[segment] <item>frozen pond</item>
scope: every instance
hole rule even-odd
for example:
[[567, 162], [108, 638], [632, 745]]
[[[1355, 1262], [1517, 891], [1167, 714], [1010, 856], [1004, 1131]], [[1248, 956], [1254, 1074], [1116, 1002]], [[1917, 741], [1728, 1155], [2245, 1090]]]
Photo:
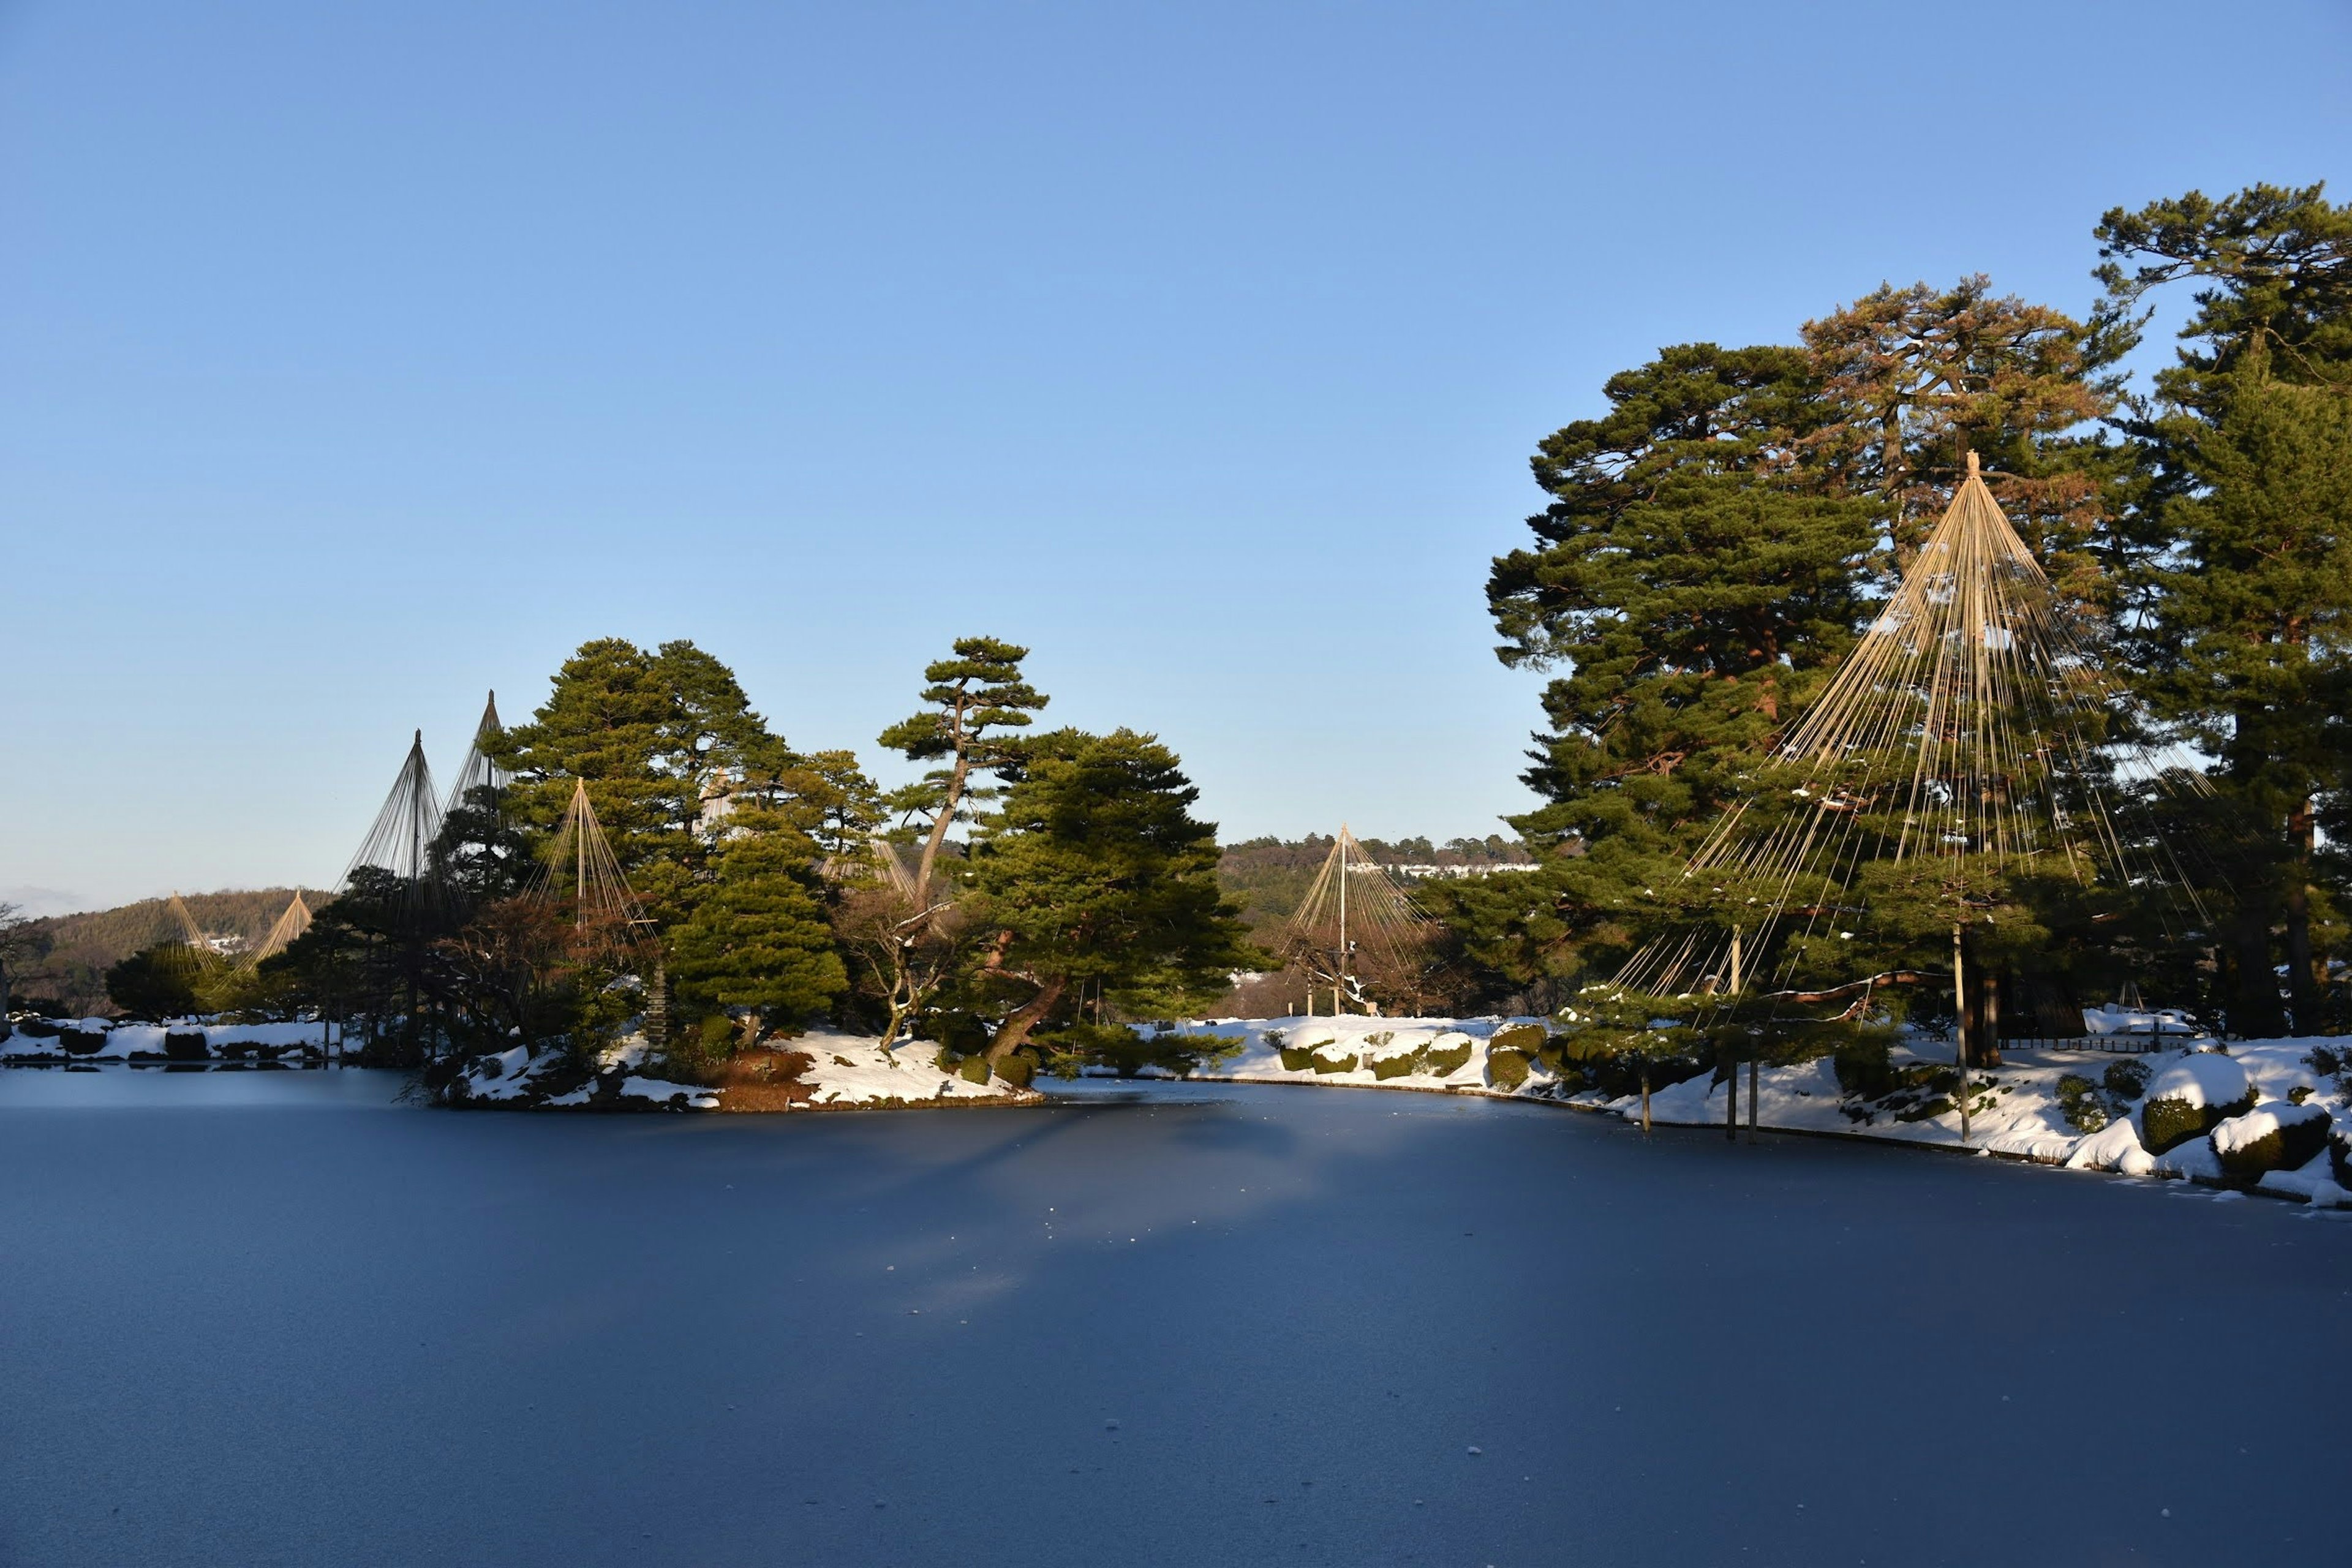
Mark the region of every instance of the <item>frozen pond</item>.
[[2324, 1561], [2338, 1550], [2352, 1226], [2280, 1204], [1814, 1140], [1728, 1148], [1716, 1131], [1659, 1135], [1554, 1109], [1409, 1094], [1238, 1085], [1094, 1086], [1055, 1108], [780, 1118], [521, 1116], [394, 1109], [400, 1079], [360, 1072], [151, 1074], [0, 1072], [0, 1564], [260, 1563], [1948, 1563]]

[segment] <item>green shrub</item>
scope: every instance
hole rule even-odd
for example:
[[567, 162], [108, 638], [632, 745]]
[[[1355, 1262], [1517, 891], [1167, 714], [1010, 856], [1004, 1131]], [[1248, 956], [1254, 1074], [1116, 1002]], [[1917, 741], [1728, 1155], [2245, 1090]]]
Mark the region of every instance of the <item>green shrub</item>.
[[2145, 1094], [2150, 1076], [2149, 1068], [2144, 1062], [2127, 1058], [2109, 1063], [2103, 1076], [2104, 1086], [2108, 1092], [2123, 1101], [2136, 1100]]
[[2322, 1046], [2314, 1047], [2303, 1060], [2315, 1073], [2324, 1078], [2334, 1078], [2344, 1068], [2344, 1061], [2333, 1048]]
[[1508, 1091], [1521, 1087], [1528, 1078], [1530, 1056], [1517, 1048], [1494, 1047], [1491, 1043], [1486, 1056], [1486, 1080], [1488, 1086]]
[[2290, 1102], [2298, 1106], [2308, 1102], [2315, 1092], [2312, 1086], [2299, 1083], [2290, 1089], [2287, 1097]]
[[1568, 1058], [1569, 1037], [1552, 1034], [1535, 1052], [1536, 1059], [1556, 1077], [1565, 1079], [1572, 1071]]
[[1279, 1029], [1268, 1029], [1262, 1032], [1260, 1038], [1265, 1046], [1278, 1051], [1283, 1047], [1286, 1037], [1286, 1031]]
[[1843, 1094], [1871, 1100], [1882, 1098], [1896, 1088], [1897, 1079], [1891, 1063], [1888, 1043], [1883, 1040], [1864, 1040], [1843, 1044], [1832, 1054], [1833, 1071]]
[[1284, 1046], [1279, 1048], [1283, 1067], [1286, 1070], [1296, 1072], [1311, 1070], [1315, 1065], [1312, 1048]]
[[1314, 1048], [1310, 1054], [1312, 1069], [1318, 1074], [1330, 1074], [1356, 1070], [1360, 1060], [1355, 1054], [1337, 1055], [1326, 1055], [1327, 1051], [1336, 1050], [1334, 1047], [1325, 1046]]
[[2274, 1116], [2278, 1125], [2268, 1132], [2224, 1149], [2218, 1138], [2213, 1141], [2214, 1151], [2226, 1174], [2251, 1180], [2271, 1170], [2294, 1170], [2310, 1162], [2330, 1144], [2331, 1120], [2325, 1112], [2304, 1114], [2288, 1110]]
[[101, 1030], [88, 1030], [78, 1028], [65, 1028], [59, 1030], [57, 1037], [59, 1047], [68, 1055], [94, 1055], [108, 1043], [109, 1033]]
[[1489, 1038], [1489, 1047], [1515, 1051], [1530, 1058], [1545, 1044], [1546, 1034], [1541, 1026], [1534, 1024], [1513, 1024], [1497, 1030]]
[[933, 1065], [940, 1071], [951, 1073], [957, 1070], [958, 1058], [952, 1050], [945, 1047], [942, 1047], [934, 1053]]
[[2193, 1138], [2204, 1135], [2224, 1121], [2253, 1110], [2254, 1099], [2251, 1089], [2243, 1099], [2225, 1105], [2197, 1107], [2181, 1099], [2168, 1095], [2148, 1099], [2141, 1111], [2141, 1142], [2149, 1153], [2162, 1153]]
[[2099, 1095], [2098, 1087], [2086, 1078], [2072, 1073], [2062, 1076], [2056, 1086], [2056, 1099], [2066, 1123], [2080, 1133], [2092, 1133], [2103, 1130], [2109, 1119], [2106, 1108]]
[[[165, 1058], [175, 1061], [199, 1061], [206, 1059], [210, 1054], [207, 1037], [202, 1030], [192, 1032], [166, 1032], [163, 1043]], [[249, 1047], [225, 1047], [224, 1056], [233, 1053], [239, 1058], [251, 1053]]]
[[1391, 1056], [1372, 1058], [1370, 1064], [1377, 1080], [1385, 1080], [1412, 1074], [1424, 1066], [1426, 1056], [1424, 1051], [1400, 1052]]
[[1025, 1089], [1031, 1085], [1038, 1066], [1037, 1058], [1024, 1050], [1017, 1051], [997, 1062], [994, 1069], [996, 1077], [1016, 1088]]
[[1433, 1077], [1445, 1078], [1467, 1064], [1473, 1052], [1473, 1044], [1466, 1038], [1453, 1046], [1441, 1047], [1433, 1045], [1425, 1051], [1426, 1070]]
[[977, 1085], [984, 1085], [991, 1079], [991, 1065], [985, 1055], [976, 1054], [964, 1058], [957, 1064], [955, 1070], [963, 1079]]
[[1364, 1044], [1375, 1047], [1383, 1047], [1391, 1043], [1395, 1037], [1392, 1031], [1382, 1030], [1375, 1032], [1364, 1037]]
[[1930, 1119], [1949, 1112], [1955, 1109], [1953, 1100], [1947, 1096], [1939, 1095], [1895, 1113], [1895, 1120], [1904, 1122], [1913, 1122]]

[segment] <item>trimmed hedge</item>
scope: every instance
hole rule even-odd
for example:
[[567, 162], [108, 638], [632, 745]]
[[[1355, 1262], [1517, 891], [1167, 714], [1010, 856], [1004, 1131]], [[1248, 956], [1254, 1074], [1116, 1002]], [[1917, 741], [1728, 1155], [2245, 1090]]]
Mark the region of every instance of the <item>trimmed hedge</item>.
[[1426, 1070], [1433, 1077], [1445, 1078], [1467, 1064], [1473, 1052], [1473, 1042], [1464, 1038], [1458, 1045], [1440, 1048], [1433, 1045], [1425, 1051]]
[[1511, 1047], [1500, 1047], [1490, 1045], [1486, 1063], [1486, 1081], [1489, 1087], [1507, 1090], [1515, 1090], [1525, 1083], [1528, 1076], [1530, 1058], [1526, 1052]]
[[967, 1081], [979, 1085], [985, 1085], [991, 1079], [991, 1066], [985, 1055], [976, 1054], [966, 1058], [958, 1063], [955, 1069], [958, 1075]]
[[2252, 1180], [2272, 1170], [2295, 1170], [2315, 1158], [2330, 1143], [2331, 1118], [2324, 1111], [2309, 1114], [2285, 1110], [2273, 1118], [2279, 1123], [2274, 1130], [2225, 1152], [2217, 1140], [2208, 1137], [2226, 1175]]
[[1325, 1056], [1325, 1051], [1332, 1047], [1327, 1046], [1314, 1048], [1310, 1053], [1312, 1069], [1318, 1074], [1331, 1074], [1356, 1070], [1359, 1065], [1359, 1058], [1353, 1053], [1341, 1056]]
[[1513, 1024], [1496, 1031], [1489, 1037], [1490, 1049], [1497, 1048], [1517, 1052], [1530, 1058], [1546, 1044], [1546, 1035], [1541, 1026], [1531, 1024]]
[[1311, 1070], [1314, 1066], [1314, 1055], [1312, 1049], [1306, 1047], [1296, 1047], [1285, 1045], [1279, 1048], [1283, 1067], [1286, 1070], [1296, 1072]]
[[1409, 1075], [1423, 1068], [1425, 1061], [1425, 1051], [1413, 1051], [1373, 1058], [1370, 1064], [1377, 1080], [1383, 1080]]
[[994, 1072], [998, 1079], [1017, 1088], [1028, 1089], [1038, 1068], [1036, 1058], [1024, 1051], [1017, 1051], [996, 1063]]
[[2149, 1099], [2142, 1109], [2141, 1137], [2143, 1147], [2152, 1154], [2162, 1153], [2190, 1140], [2207, 1134], [2222, 1121], [2253, 1110], [2254, 1097], [2251, 1089], [2242, 1100], [2221, 1106], [2196, 1106], [2172, 1095]]

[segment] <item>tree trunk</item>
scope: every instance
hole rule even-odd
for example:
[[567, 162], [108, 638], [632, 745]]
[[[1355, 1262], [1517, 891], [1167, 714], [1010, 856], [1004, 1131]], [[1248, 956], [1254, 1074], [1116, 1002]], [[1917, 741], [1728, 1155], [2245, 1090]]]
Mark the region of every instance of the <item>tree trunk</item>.
[[934, 902], [931, 892], [936, 862], [954, 817], [968, 776], [969, 765], [963, 747], [959, 743], [950, 771], [945, 797], [926, 842], [919, 860], [916, 879], [918, 909], [929, 910]]
[[1727, 1140], [1736, 1142], [1738, 1137], [1738, 1112], [1739, 1100], [1737, 1062], [1727, 1048], [1724, 1057], [1724, 1076], [1727, 1090], [1727, 1110], [1726, 1129]]
[[1055, 976], [1047, 982], [1034, 998], [1006, 1018], [986, 1050], [987, 1059], [992, 1064], [1004, 1058], [1024, 1044], [1035, 1026], [1044, 1020], [1066, 989], [1066, 977]]
[[2272, 1037], [2284, 1033], [2285, 1023], [2272, 963], [2266, 888], [2247, 887], [2233, 933], [2233, 956], [2236, 971], [2235, 1001], [2230, 1015], [2231, 1031], [2242, 1038]]
[[1651, 1086], [1647, 1071], [1645, 1067], [1639, 1075], [1641, 1100], [1642, 1127], [1643, 1135], [1646, 1139], [1652, 1131], [1651, 1112]]
[[2288, 880], [2284, 891], [2284, 931], [2294, 1032], [2307, 1035], [2318, 1032], [2320, 1025], [2320, 996], [2311, 942], [2309, 889], [2311, 865], [2315, 847], [2315, 816], [2309, 797], [2298, 803], [2288, 817], [2288, 831], [2293, 851], [2287, 869]]

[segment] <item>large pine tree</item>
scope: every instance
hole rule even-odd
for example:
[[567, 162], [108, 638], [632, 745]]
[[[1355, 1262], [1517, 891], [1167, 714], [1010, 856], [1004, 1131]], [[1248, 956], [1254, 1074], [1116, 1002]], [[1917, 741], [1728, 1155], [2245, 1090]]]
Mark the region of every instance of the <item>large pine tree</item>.
[[2145, 610], [2133, 627], [2147, 694], [2158, 715], [2216, 761], [2211, 774], [2235, 831], [2221, 836], [2236, 858], [2214, 895], [2230, 910], [2231, 1022], [2237, 1033], [2269, 1034], [2286, 1026], [2272, 971], [2284, 963], [2298, 1029], [2322, 1023], [2324, 952], [2315, 940], [2315, 910], [2328, 896], [2315, 831], [2322, 819], [2352, 820], [2347, 776], [2347, 631], [2352, 631], [2352, 207], [2326, 202], [2323, 189], [2258, 185], [2218, 200], [2199, 193], [2106, 214], [2098, 229], [2110, 317], [2135, 331], [2162, 289], [2196, 286], [2178, 354], [2127, 424], [2153, 473], [2130, 529], [2142, 549], [2136, 575]]
[[1736, 795], [1754, 752], [1792, 714], [1850, 642], [1864, 608], [1862, 570], [1874, 541], [1871, 500], [1807, 493], [1794, 470], [1795, 443], [1818, 420], [1817, 388], [1807, 355], [1798, 348], [1689, 345], [1664, 350], [1654, 362], [1609, 380], [1607, 414], [1567, 426], [1544, 441], [1532, 467], [1552, 504], [1528, 521], [1539, 542], [1496, 560], [1487, 589], [1507, 665], [1558, 668], [1542, 699], [1549, 724], [1523, 778], [1547, 803], [1513, 823], [1552, 862], [1544, 877], [1541, 919], [1578, 936], [1551, 944], [1549, 962], [1572, 964], [1575, 942], [1599, 935], [1606, 948], [1628, 935], [1615, 921], [1633, 898], [1679, 866], [1706, 826]]

